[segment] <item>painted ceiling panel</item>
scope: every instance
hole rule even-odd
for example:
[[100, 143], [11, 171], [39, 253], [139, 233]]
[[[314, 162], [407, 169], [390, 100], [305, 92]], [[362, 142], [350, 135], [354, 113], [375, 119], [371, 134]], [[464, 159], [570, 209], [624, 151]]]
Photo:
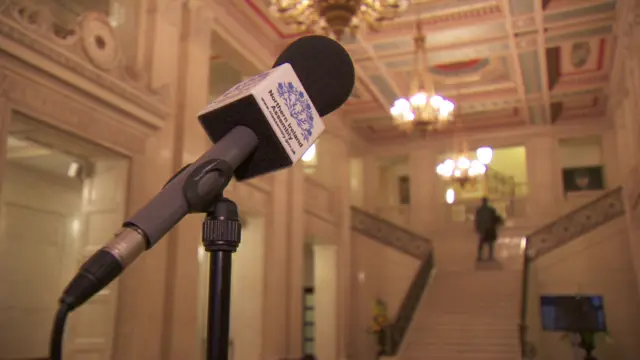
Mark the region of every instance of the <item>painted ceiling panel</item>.
[[[599, 113], [606, 106], [603, 94], [607, 86], [613, 24], [615, 1], [547, 0], [509, 0], [507, 4], [493, 0], [413, 0], [409, 9], [401, 18], [384, 24], [379, 32], [363, 30], [357, 39], [345, 38], [342, 42], [349, 50], [357, 65], [360, 79], [367, 80], [359, 82], [345, 109], [355, 129], [371, 141], [406, 140], [406, 135], [394, 128], [388, 110], [397, 96], [405, 96], [413, 76], [415, 20], [423, 18], [423, 29], [427, 37], [427, 61], [438, 92], [455, 100], [461, 126], [473, 123], [473, 129], [490, 128], [502, 123], [532, 125], [550, 124], [549, 114], [558, 109], [576, 115], [588, 110], [594, 96], [598, 98]], [[285, 43], [291, 41], [293, 31], [266, 11], [269, 0], [245, 0], [232, 3], [254, 18], [264, 22], [262, 28]], [[551, 72], [553, 76], [553, 89], [547, 88]], [[543, 42], [537, 35], [546, 34]], [[535, 19], [544, 18], [543, 24]]]
[[545, 14], [544, 21], [547, 23], [559, 22], [574, 19], [611, 12], [615, 11], [615, 2], [606, 2], [591, 6], [564, 11], [555, 13]]

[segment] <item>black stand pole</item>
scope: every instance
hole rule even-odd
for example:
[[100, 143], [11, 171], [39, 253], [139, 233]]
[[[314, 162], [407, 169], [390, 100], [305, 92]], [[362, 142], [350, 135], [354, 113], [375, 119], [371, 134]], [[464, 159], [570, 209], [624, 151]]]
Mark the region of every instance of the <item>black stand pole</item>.
[[234, 202], [226, 198], [222, 197], [211, 206], [203, 222], [202, 235], [203, 246], [210, 255], [207, 336], [206, 360], [228, 360], [230, 304], [232, 254], [237, 250], [241, 239], [241, 226], [237, 207]]

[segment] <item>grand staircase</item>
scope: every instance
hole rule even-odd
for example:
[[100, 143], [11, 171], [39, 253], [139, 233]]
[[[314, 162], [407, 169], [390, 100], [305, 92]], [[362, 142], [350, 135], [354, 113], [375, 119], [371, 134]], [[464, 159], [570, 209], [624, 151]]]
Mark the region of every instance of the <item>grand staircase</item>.
[[469, 229], [443, 241], [435, 242], [438, 264], [437, 271], [413, 319], [412, 326], [406, 339], [406, 346], [400, 353], [403, 360], [429, 359], [434, 360], [464, 360], [468, 359], [515, 360], [520, 358], [518, 322], [520, 299], [521, 262], [519, 237], [501, 237], [496, 245], [495, 254], [498, 262], [493, 263], [487, 262], [479, 263], [475, 261], [477, 240], [472, 231]]
[[387, 328], [388, 345], [381, 357], [408, 360], [513, 360], [527, 358], [526, 321], [526, 309], [528, 270], [532, 261], [623, 215], [621, 189], [617, 188], [599, 198], [572, 211], [525, 237], [522, 231], [505, 229], [501, 234], [495, 249], [496, 262], [475, 262], [477, 239], [470, 227], [454, 229], [438, 241], [429, 240], [385, 220], [356, 208], [352, 209], [353, 230], [364, 234], [397, 250], [422, 260], [422, 264], [415, 276], [400, 308], [395, 322]]

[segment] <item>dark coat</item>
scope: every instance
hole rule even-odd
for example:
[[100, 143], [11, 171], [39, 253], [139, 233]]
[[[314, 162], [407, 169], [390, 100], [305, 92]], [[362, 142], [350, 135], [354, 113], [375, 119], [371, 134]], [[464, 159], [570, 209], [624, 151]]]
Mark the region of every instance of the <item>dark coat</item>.
[[495, 241], [497, 238], [497, 230], [498, 226], [502, 224], [503, 221], [501, 216], [497, 212], [494, 208], [488, 205], [482, 205], [476, 210], [475, 223], [475, 227], [477, 232], [480, 236], [482, 241]]

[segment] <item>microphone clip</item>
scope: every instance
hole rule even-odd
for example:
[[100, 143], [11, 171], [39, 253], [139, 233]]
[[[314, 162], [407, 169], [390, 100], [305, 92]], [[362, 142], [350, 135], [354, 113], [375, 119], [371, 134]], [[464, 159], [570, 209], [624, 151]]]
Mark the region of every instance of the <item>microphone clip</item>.
[[[203, 162], [189, 172], [183, 186], [183, 195], [188, 205], [188, 213], [210, 213], [215, 207], [216, 203], [222, 199], [222, 193], [203, 193], [203, 189], [208, 189], [212, 188], [223, 189], [226, 187], [233, 177], [234, 170], [233, 166], [224, 160], [218, 159], [211, 159]], [[217, 182], [217, 185], [211, 185]]]

